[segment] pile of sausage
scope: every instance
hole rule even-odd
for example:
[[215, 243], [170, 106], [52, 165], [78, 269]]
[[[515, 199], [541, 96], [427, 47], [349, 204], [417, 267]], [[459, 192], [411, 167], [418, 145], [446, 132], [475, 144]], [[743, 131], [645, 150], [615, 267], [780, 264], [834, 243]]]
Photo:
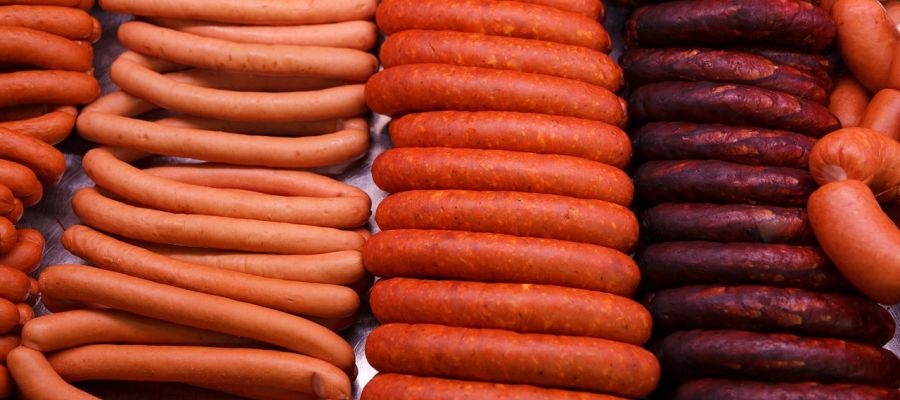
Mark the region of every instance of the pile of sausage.
[[636, 87], [628, 101], [637, 130], [633, 133], [636, 157], [641, 164], [635, 172], [636, 197], [646, 206], [641, 219], [642, 235], [651, 243], [639, 250], [637, 258], [646, 286], [653, 292], [645, 298], [659, 336], [654, 346], [675, 399], [773, 398], [830, 398], [885, 399], [897, 395], [894, 389], [900, 382], [900, 359], [881, 347], [894, 336], [894, 322], [884, 308], [860, 295], [834, 267], [816, 243], [805, 207], [817, 184], [807, 170], [815, 139], [842, 126], [827, 107], [834, 69], [821, 53], [833, 43], [836, 26], [826, 11], [808, 2], [796, 0], [680, 0], [640, 6], [626, 22], [627, 50], [621, 61], [627, 80]]
[[382, 324], [369, 335], [365, 349], [368, 362], [380, 372], [363, 390], [363, 400], [407, 398], [505, 398], [584, 399], [641, 398], [654, 390], [660, 370], [654, 355], [640, 347], [649, 338], [651, 322], [647, 309], [629, 298], [635, 293], [641, 276], [629, 255], [638, 241], [638, 221], [628, 208], [634, 195], [631, 180], [622, 169], [631, 161], [631, 144], [621, 128], [627, 120], [626, 102], [615, 94], [623, 83], [621, 70], [607, 54], [611, 40], [600, 22], [604, 12], [601, 1], [385, 0], [376, 11], [377, 24], [388, 36], [380, 51], [385, 70], [372, 77], [366, 87], [366, 99], [373, 111], [395, 117], [388, 129], [395, 148], [377, 157], [372, 168], [374, 183], [391, 194], [377, 207], [376, 220], [382, 231], [369, 240], [363, 253], [367, 270], [384, 278], [373, 287], [369, 300], [374, 314]]
[[[253, 398], [350, 398], [356, 360], [351, 346], [335, 332], [348, 327], [373, 279], [363, 268], [361, 251], [369, 232], [362, 228], [370, 216], [371, 200], [361, 189], [300, 168], [342, 166], [365, 155], [369, 142], [363, 82], [377, 69], [377, 60], [367, 50], [375, 44], [374, 1], [313, 2], [303, 9], [281, 1], [141, 1], [103, 0], [99, 4], [108, 11], [133, 13], [145, 19], [120, 25], [117, 36], [128, 50], [111, 65], [110, 77], [123, 90], [105, 95], [84, 109], [76, 122], [80, 136], [104, 145], [85, 154], [82, 167], [98, 187], [79, 190], [72, 199], [73, 209], [84, 225], [70, 226], [62, 236], [63, 247], [93, 266], [65, 265], [47, 267], [39, 277], [43, 303], [55, 314], [33, 320], [22, 329], [23, 345], [9, 354], [9, 367], [26, 398], [93, 398], [65, 382], [104, 380], [179, 382]], [[182, 158], [174, 165], [170, 159], [144, 159], [156, 155]]]

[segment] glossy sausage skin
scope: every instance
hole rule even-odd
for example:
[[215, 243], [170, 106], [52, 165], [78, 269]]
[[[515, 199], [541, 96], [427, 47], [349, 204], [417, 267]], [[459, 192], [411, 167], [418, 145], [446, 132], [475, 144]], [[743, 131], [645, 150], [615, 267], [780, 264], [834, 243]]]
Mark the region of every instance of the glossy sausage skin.
[[737, 204], [683, 203], [663, 203], [644, 211], [641, 217], [641, 234], [655, 242], [671, 241], [704, 240], [719, 242], [748, 242], [802, 244], [815, 243], [815, 238], [809, 223], [806, 208], [790, 208], [774, 206]]
[[792, 51], [771, 47], [772, 48], [760, 47], [745, 47], [740, 49], [766, 58], [776, 63], [789, 66], [817, 77], [822, 81], [825, 87], [831, 89], [834, 85], [834, 80], [839, 69], [825, 56], [820, 54], [815, 54], [802, 51]]
[[875, 194], [878, 201], [884, 203], [891, 202], [900, 197], [900, 143], [885, 135], [866, 128], [844, 128], [821, 139], [814, 147], [810, 157], [810, 172], [818, 184], [823, 185], [831, 182], [847, 180], [858, 180], [868, 185]]
[[672, 400], [741, 400], [745, 399], [768, 400], [895, 400], [900, 398], [900, 392], [892, 388], [850, 384], [823, 384], [810, 382], [802, 383], [774, 383], [754, 381], [718, 379], [700, 379], [684, 383], [679, 386]]
[[848, 73], [839, 77], [830, 96], [829, 110], [840, 120], [843, 127], [854, 127], [859, 126], [871, 97], [871, 95], [865, 87], [854, 77]]
[[635, 173], [635, 195], [647, 204], [656, 204], [666, 202], [706, 202], [760, 204], [787, 206], [804, 206], [809, 195], [816, 189], [816, 183], [807, 171], [793, 168], [776, 167], [749, 166], [719, 161], [684, 160], [686, 161], [654, 161], [643, 164]]
[[871, 129], [880, 133], [888, 136], [896, 140], [900, 140], [900, 89], [885, 88], [881, 90], [873, 96], [860, 122], [860, 127]]
[[696, 242], [673, 242], [653, 244], [642, 249], [638, 254], [637, 261], [641, 269], [644, 282], [650, 287], [660, 288], [702, 284], [757, 284], [781, 287], [792, 287], [825, 291], [849, 289], [850, 285], [830, 263], [820, 249], [816, 247], [753, 243], [719, 243], [694, 241]]
[[389, 373], [376, 375], [373, 379], [366, 384], [361, 395], [361, 400], [440, 400], [487, 399], [546, 400], [619, 400], [623, 398], [607, 395], [556, 389], [549, 389], [526, 385], [515, 385], [425, 377]]
[[[598, 291], [629, 297], [637, 290], [640, 274], [635, 262], [624, 253], [606, 247], [568, 241], [460, 231], [395, 229], [383, 231], [373, 236], [365, 245], [363, 259], [367, 270], [376, 276], [446, 279], [470, 281], [554, 285]], [[567, 268], [558, 268], [562, 264]]]

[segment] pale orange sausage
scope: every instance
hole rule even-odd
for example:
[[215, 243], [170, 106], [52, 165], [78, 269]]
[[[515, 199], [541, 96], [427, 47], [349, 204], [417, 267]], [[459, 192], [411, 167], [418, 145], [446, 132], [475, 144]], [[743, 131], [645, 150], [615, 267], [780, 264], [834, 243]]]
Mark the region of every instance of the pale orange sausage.
[[10, 352], [8, 359], [8, 365], [11, 373], [25, 398], [35, 400], [67, 399], [74, 400], [99, 400], [99, 399], [70, 385], [61, 378], [47, 360], [42, 353], [26, 347], [19, 347]]
[[106, 10], [111, 12], [151, 17], [161, 17], [181, 19], [192, 19], [227, 22], [254, 25], [304, 25], [359, 20], [369, 20], [374, 15], [376, 0], [323, 1], [313, 0], [259, 0], [249, 3], [244, 0], [196, 0], [189, 2], [178, 0], [101, 0], [100, 4]]
[[859, 81], [872, 92], [876, 92], [888, 86], [889, 77], [891, 73], [891, 65], [897, 49], [897, 44], [900, 39], [900, 33], [878, 1], [874, 0], [838, 0], [831, 10], [837, 26], [837, 40], [841, 55], [850, 70]]
[[70, 106], [58, 106], [45, 114], [26, 119], [14, 121], [0, 122], [0, 128], [4, 128], [37, 138], [49, 144], [56, 144], [62, 141], [69, 136], [75, 123], [77, 112], [77, 108]]
[[201, 36], [222, 39], [242, 43], [275, 44], [289, 45], [320, 46], [368, 50], [374, 46], [378, 36], [378, 29], [372, 21], [351, 21], [328, 24], [286, 26], [254, 26], [161, 18], [153, 18], [150, 20], [157, 25], [176, 30]]
[[834, 114], [840, 121], [843, 128], [859, 126], [871, 97], [871, 93], [850, 74], [845, 74], [837, 79], [835, 86], [830, 96], [829, 111]]
[[241, 72], [232, 72], [193, 68], [185, 70], [167, 73], [163, 75], [177, 82], [209, 88], [238, 91], [273, 92], [284, 92], [318, 90], [344, 85], [349, 82], [343, 80], [313, 77], [273, 76]]
[[867, 107], [859, 126], [865, 128], [871, 129], [900, 141], [900, 89], [885, 88], [876, 93]]
[[0, 265], [7, 265], [26, 273], [32, 273], [40, 264], [41, 259], [45, 243], [43, 236], [39, 231], [32, 229], [19, 229], [17, 243], [9, 252], [0, 256]]

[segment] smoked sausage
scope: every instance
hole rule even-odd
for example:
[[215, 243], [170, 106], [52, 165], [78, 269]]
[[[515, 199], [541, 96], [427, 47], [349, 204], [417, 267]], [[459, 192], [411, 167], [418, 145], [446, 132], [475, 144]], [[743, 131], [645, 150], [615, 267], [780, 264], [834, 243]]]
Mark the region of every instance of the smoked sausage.
[[810, 74], [820, 79], [826, 88], [832, 88], [835, 76], [838, 71], [837, 67], [825, 56], [820, 54], [815, 54], [802, 51], [790, 51], [782, 48], [762, 47], [741, 47], [740, 49], [766, 58], [778, 64], [785, 65]]
[[751, 242], [797, 244], [815, 243], [815, 238], [809, 223], [805, 208], [790, 208], [773, 206], [738, 204], [682, 203], [663, 203], [644, 211], [641, 217], [641, 234], [655, 242], [695, 240], [702, 240], [718, 242]]
[[508, 398], [520, 400], [622, 400], [622, 398], [608, 395], [553, 389], [548, 389], [525, 385], [513, 385], [494, 383], [456, 380], [428, 377], [418, 377], [410, 375], [394, 374], [378, 374], [364, 386], [361, 396], [361, 400], [417, 399], [422, 400], [448, 400], [468, 398]]
[[850, 384], [823, 384], [811, 382], [801, 383], [776, 383], [741, 380], [711, 379], [699, 379], [682, 384], [677, 389], [672, 400], [738, 400], [751, 398], [757, 400], [795, 399], [812, 400], [893, 400], [900, 396], [896, 389], [884, 387]]

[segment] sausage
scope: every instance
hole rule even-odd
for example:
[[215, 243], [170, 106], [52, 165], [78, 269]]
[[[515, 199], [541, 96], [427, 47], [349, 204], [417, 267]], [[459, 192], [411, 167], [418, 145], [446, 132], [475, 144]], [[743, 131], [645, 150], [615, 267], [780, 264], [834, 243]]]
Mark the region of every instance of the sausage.
[[285, 26], [254, 26], [163, 18], [151, 18], [150, 21], [157, 25], [187, 33], [205, 37], [221, 39], [241, 43], [272, 44], [284, 45], [315, 46], [368, 50], [374, 46], [378, 37], [378, 31], [376, 25], [370, 21], [350, 21], [324, 24]]
[[157, 26], [145, 22], [131, 21], [121, 25], [118, 30], [118, 37], [121, 43], [131, 50], [149, 56], [177, 63], [201, 68], [240, 72], [256, 73], [265, 75], [304, 76], [312, 76], [359, 81], [364, 81], [378, 70], [378, 62], [375, 56], [361, 50], [316, 46], [301, 46], [273, 44], [240, 43], [222, 39], [206, 37]]
[[604, 6], [602, 1], [594, 0], [578, 0], [574, 1], [570, 0], [514, 0], [516, 1], [535, 4], [548, 6], [562, 10], [574, 12], [582, 14], [593, 19], [603, 21], [604, 19]]
[[686, 45], [702, 45], [765, 44], [788, 47], [815, 53], [823, 52], [832, 42], [836, 35], [834, 23], [826, 11], [808, 2], [791, 0], [745, 0], [738, 2], [726, 0], [682, 0], [639, 7], [625, 23], [624, 39], [629, 46], [666, 47]]
[[51, 145], [30, 136], [6, 129], [0, 128], [0, 157], [23, 164], [33, 170], [37, 176], [44, 184], [55, 184], [61, 179], [66, 167], [65, 156]]
[[380, 204], [376, 212], [376, 221], [382, 230], [401, 229], [439, 229], [494, 233], [572, 241], [593, 244], [608, 247], [627, 253], [635, 247], [638, 235], [638, 223], [633, 213], [623, 206], [599, 200], [586, 200], [554, 195], [516, 192], [483, 192], [452, 190], [429, 191], [399, 192], [386, 198]]
[[19, 324], [20, 326], [24, 325], [28, 322], [34, 318], [34, 311], [31, 305], [24, 303], [18, 303], [16, 306], [19, 312]]
[[92, 68], [93, 52], [90, 46], [85, 47], [63, 37], [31, 28], [15, 26], [0, 26], [0, 62], [28, 65], [42, 69], [47, 69], [85, 72]]
[[825, 184], [810, 197], [809, 206], [810, 223], [824, 251], [842, 273], [854, 286], [870, 298], [884, 304], [894, 304], [900, 302], [900, 261], [896, 258], [900, 247], [900, 230], [882, 210], [869, 187], [859, 181], [847, 180]]
[[895, 140], [900, 140], [900, 90], [887, 88], [881, 90], [873, 96], [866, 108], [862, 118], [859, 124], [860, 127], [871, 129], [891, 137]]
[[82, 72], [66, 71], [22, 71], [0, 74], [0, 107], [23, 104], [42, 104], [63, 105], [86, 104], [96, 99], [100, 92], [100, 87], [97, 81], [91, 76]]
[[390, 122], [389, 130], [393, 147], [435, 147], [474, 148], [575, 156], [622, 168], [628, 165], [631, 159], [632, 147], [627, 135], [619, 128], [605, 123], [578, 118], [537, 114], [486, 111], [480, 112], [439, 111], [405, 115]]
[[0, 365], [6, 365], [7, 356], [9, 352], [17, 347], [21, 344], [21, 340], [19, 336], [15, 334], [9, 334], [0, 336]]
[[467, 282], [463, 281], [440, 281], [398, 278], [379, 281], [373, 288], [369, 299], [373, 313], [381, 323], [424, 323], [473, 328], [502, 329], [524, 333], [540, 333], [557, 335], [594, 337], [639, 345], [645, 343], [650, 338], [651, 318], [646, 309], [635, 301], [612, 294], [547, 285]]
[[54, 6], [28, 5], [9, 5], [0, 7], [0, 26], [18, 26], [38, 30], [73, 40], [90, 40], [94, 34], [93, 18], [86, 11], [73, 8]]
[[653, 244], [642, 249], [637, 256], [637, 262], [640, 267], [644, 281], [651, 288], [661, 288], [703, 284], [753, 284], [827, 291], [847, 289], [851, 286], [832, 265], [818, 247], [752, 243], [719, 243], [692, 241]]
[[196, 129], [271, 136], [306, 136], [329, 133], [349, 128], [340, 124], [341, 119], [332, 119], [316, 121], [301, 121], [280, 123], [276, 122], [263, 123], [255, 122], [229, 121], [183, 115], [165, 118], [156, 121], [158, 124], [171, 127]]
[[[550, 76], [515, 71], [436, 64], [398, 65], [378, 73], [368, 81], [365, 92], [367, 104], [375, 112], [392, 116], [414, 112], [445, 110], [470, 111], [502, 111], [525, 112], [570, 116], [600, 121], [621, 127], [627, 120], [626, 102], [607, 89], [583, 82]], [[502, 92], [503, 96], [495, 95]]]
[[778, 48], [754, 47], [741, 47], [740, 49], [766, 58], [778, 64], [785, 65], [815, 76], [821, 80], [826, 88], [832, 88], [835, 76], [838, 71], [837, 67], [825, 56], [820, 54], [816, 54], [800, 51], [791, 51]]
[[667, 202], [694, 202], [739, 203], [791, 206], [803, 206], [809, 196], [816, 188], [816, 183], [808, 172], [800, 169], [780, 167], [750, 166], [712, 160], [687, 160], [683, 161], [651, 161], [640, 166], [635, 173], [635, 195], [648, 204], [657, 204]]
[[804, 208], [789, 208], [772, 206], [736, 204], [681, 203], [663, 203], [646, 210], [641, 217], [641, 234], [656, 242], [670, 241], [701, 240], [724, 242], [748, 242], [802, 244], [814, 243], [815, 239]]
[[[245, 385], [249, 384], [291, 390], [315, 395], [321, 398], [350, 399], [351, 386], [348, 377], [336, 367], [321, 360], [290, 352], [256, 349], [218, 348], [191, 346], [156, 346], [99, 344], [83, 346], [54, 353], [47, 358], [53, 367], [66, 381], [110, 380], [173, 382]], [[158, 368], [163, 364], [168, 368]]]
[[[370, 200], [367, 195], [347, 197], [295, 197], [276, 196], [252, 192], [239, 192], [183, 183], [152, 175], [119, 160], [114, 153], [105, 148], [90, 150], [85, 156], [82, 163], [86, 173], [101, 187], [136, 204], [176, 213], [199, 214], [341, 228], [350, 228], [365, 225], [370, 213]], [[317, 179], [306, 179], [304, 183], [296, 181], [295, 185], [314, 184]], [[302, 174], [296, 174], [296, 178], [304, 178]]]
[[723, 84], [708, 82], [662, 82], [641, 86], [634, 91], [629, 101], [630, 110], [635, 120], [644, 121], [678, 121], [682, 120], [740, 125], [755, 125], [763, 128], [787, 130], [815, 136], [819, 136], [840, 128], [840, 122], [823, 105], [784, 93], [745, 85]]
[[372, 177], [377, 186], [383, 190], [392, 193], [411, 190], [434, 190], [447, 189], [509, 191], [543, 193], [587, 199], [602, 200], [625, 206], [631, 203], [634, 190], [630, 177], [620, 169], [601, 163], [570, 156], [538, 154], [493, 150], [438, 148], [400, 148], [388, 150], [377, 157], [372, 165]]
[[507, 1], [502, 2], [473, 0], [387, 0], [380, 3], [376, 11], [376, 20], [379, 27], [387, 36], [401, 31], [414, 29], [479, 33], [487, 35], [505, 36], [546, 41], [585, 47], [604, 52], [609, 52], [612, 46], [610, 36], [600, 23], [589, 17], [541, 5]]
[[367, 383], [362, 392], [360, 399], [365, 400], [409, 399], [432, 400], [447, 400], [469, 398], [512, 398], [520, 400], [621, 400], [622, 398], [607, 395], [554, 389], [548, 389], [525, 385], [511, 385], [483, 382], [453, 380], [438, 378], [396, 374], [378, 374]]
[[696, 124], [684, 122], [655, 122], [644, 125], [634, 133], [635, 152], [638, 157], [649, 160], [711, 159], [738, 163], [742, 164], [800, 168], [805, 169], [808, 165], [809, 153], [817, 140], [808, 136], [797, 133], [746, 126], [733, 126], [718, 124]]
[[0, 254], [4, 254], [10, 251], [15, 245], [17, 241], [17, 231], [12, 222], [4, 217], [0, 217]]
[[[641, 276], [632, 258], [620, 252], [604, 247], [574, 242], [483, 233], [433, 230], [400, 230], [384, 230], [366, 242], [363, 257], [367, 269], [376, 276], [448, 279], [472, 281], [554, 285], [598, 291], [629, 297], [636, 291]], [[567, 268], [558, 268], [562, 263]]]
[[0, 298], [8, 300], [12, 302], [21, 302], [26, 300], [29, 296], [31, 285], [28, 276], [23, 272], [9, 266], [4, 265], [0, 265]]
[[19, 325], [19, 312], [16, 304], [0, 297], [0, 334], [5, 334], [10, 332]]
[[259, 305], [291, 313], [328, 318], [339, 318], [353, 315], [359, 306], [359, 298], [353, 290], [342, 286], [272, 279], [172, 259], [120, 241], [83, 226], [75, 225], [64, 232], [62, 240], [64, 247], [74, 254], [98, 267], [140, 278]]
[[891, 72], [891, 67], [900, 38], [900, 34], [880, 3], [868, 0], [838, 0], [833, 6], [832, 15], [838, 28], [837, 37], [838, 46], [842, 57], [848, 68], [859, 81], [873, 93], [887, 87]]
[[[412, 325], [396, 323], [380, 326], [370, 333], [366, 345], [366, 356], [371, 365], [380, 372], [397, 373], [515, 384], [524, 384], [608, 393], [625, 397], [642, 397], [653, 391], [658, 381], [659, 365], [651, 354], [638, 346], [596, 338], [516, 333], [502, 330], [449, 327], [439, 325], [419, 324]], [[577, 357], [582, 362], [572, 363], [572, 357]]]
[[710, 379], [699, 379], [682, 384], [676, 390], [673, 400], [735, 400], [751, 398], [761, 400], [787, 399], [792, 400], [892, 400], [897, 398], [899, 392], [891, 388], [851, 384], [822, 384], [813, 382], [795, 383], [776, 383], [740, 380]]
[[653, 318], [655, 328], [664, 331], [691, 329], [730, 329], [792, 333], [801, 335], [833, 337], [880, 346], [890, 341], [894, 334], [894, 323], [889, 312], [876, 303], [858, 296], [836, 293], [822, 293], [792, 288], [778, 288], [766, 286], [691, 286], [662, 290], [648, 296], [645, 302]]
[[[319, 398], [310, 394], [282, 389], [259, 386], [228, 384], [218, 384], [214, 385], [210, 384], [190, 383], [190, 387], [203, 388], [216, 391], [209, 395], [217, 399], [223, 396], [223, 394], [230, 394], [237, 398], [279, 400], [311, 400]], [[130, 389], [134, 386], [134, 382], [128, 382], [126, 387]]]
[[463, 32], [416, 30], [409, 30], [396, 33], [388, 37], [381, 46], [380, 59], [386, 69], [400, 65], [430, 63], [510, 70], [541, 74], [582, 81], [616, 91], [623, 85], [622, 69], [606, 53], [588, 48], [545, 41], [505, 37]]
[[32, 229], [18, 229], [18, 239], [16, 245], [8, 253], [0, 255], [0, 265], [7, 265], [26, 273], [30, 273], [37, 269], [40, 263], [44, 248], [45, 242], [43, 236], [39, 231]]
[[829, 110], [832, 113], [840, 120], [842, 127], [854, 127], [859, 126], [871, 97], [867, 89], [860, 84], [850, 73], [841, 76], [837, 81], [830, 97]]
[[895, 387], [900, 383], [900, 359], [888, 350], [838, 339], [822, 338], [808, 338], [785, 334], [768, 334], [729, 330], [706, 331], [693, 330], [677, 332], [666, 337], [662, 342], [657, 354], [664, 369], [677, 379], [682, 380], [698, 377], [714, 377], [785, 382], [857, 383]]
[[87, 188], [76, 192], [72, 200], [72, 205], [75, 212], [86, 224], [104, 231], [137, 240], [200, 247], [286, 254], [316, 254], [335, 251], [361, 249], [365, 239], [355, 233], [329, 228], [233, 218], [191, 214], [177, 214], [132, 206], [103, 196], [95, 189]]
[[376, 0], [358, 0], [335, 2], [324, 2], [313, 0], [301, 0], [286, 2], [279, 0], [265, 0], [251, 4], [241, 0], [199, 0], [189, 4], [176, 0], [101, 0], [101, 5], [107, 12], [138, 15], [148, 17], [160, 17], [182, 19], [193, 19], [253, 25], [304, 25], [359, 20], [370, 20], [375, 10]]
[[12, 191], [7, 186], [0, 183], [0, 215], [4, 215], [10, 213], [14, 211], [16, 207], [15, 203], [16, 199]]
[[318, 90], [344, 85], [349, 83], [343, 80], [314, 77], [275, 76], [241, 72], [232, 72], [193, 68], [185, 70], [167, 73], [163, 75], [177, 82], [208, 88], [238, 91], [267, 92], [284, 92]]
[[[268, 308], [157, 283], [91, 267], [77, 266], [54, 266], [44, 270], [40, 277], [41, 291], [48, 297], [65, 300], [97, 303], [142, 316], [269, 343], [329, 362], [344, 370], [352, 370], [354, 363], [353, 351], [344, 340], [326, 328], [305, 319]], [[267, 329], [258, 329], [264, 325]]]
[[99, 399], [69, 384], [60, 377], [42, 353], [25, 347], [19, 347], [10, 352], [8, 359], [9, 370], [15, 380], [19, 390], [25, 398], [38, 400], [49, 399], [93, 400]]
[[6, 5], [10, 4], [35, 5], [49, 5], [69, 7], [78, 7], [82, 0], [0, 0], [0, 4]]
[[890, 202], [900, 197], [900, 143], [887, 136], [866, 128], [846, 128], [827, 136], [817, 143], [810, 156], [810, 170], [814, 179], [821, 185], [831, 182], [845, 180], [859, 180], [870, 186], [880, 202]]
[[14, 224], [19, 222], [24, 213], [24, 206], [21, 200], [15, 197], [14, 202], [14, 206], [13, 210], [7, 213], [2, 215], [4, 217], [10, 220]]
[[364, 100], [364, 84], [347, 85], [315, 91], [301, 92], [271, 93], [241, 92], [205, 88], [179, 83], [127, 58], [120, 57], [110, 66], [110, 77], [122, 90], [167, 109], [197, 116], [240, 121], [274, 121], [278, 122], [302, 120], [318, 120], [339, 117], [350, 117], [367, 112]]
[[722, 50], [703, 48], [664, 48], [660, 49], [642, 48], [632, 48], [627, 51], [620, 60], [622, 67], [626, 72], [628, 81], [634, 86], [663, 81], [713, 81], [756, 86], [761, 88], [783, 92], [820, 103], [825, 103], [828, 97], [827, 89], [818, 78], [788, 66], [777, 64], [763, 57], [740, 51]]
[[[43, 187], [34, 172], [29, 168], [18, 163], [0, 159], [0, 181], [11, 190], [15, 197], [21, 199], [25, 207], [29, 207], [38, 203], [41, 199], [43, 195]], [[0, 141], [4, 140], [0, 137]]]
[[34, 137], [52, 145], [59, 143], [69, 136], [76, 121], [77, 109], [71, 106], [58, 106], [45, 114], [31, 118], [17, 121], [0, 122], [0, 127]]

